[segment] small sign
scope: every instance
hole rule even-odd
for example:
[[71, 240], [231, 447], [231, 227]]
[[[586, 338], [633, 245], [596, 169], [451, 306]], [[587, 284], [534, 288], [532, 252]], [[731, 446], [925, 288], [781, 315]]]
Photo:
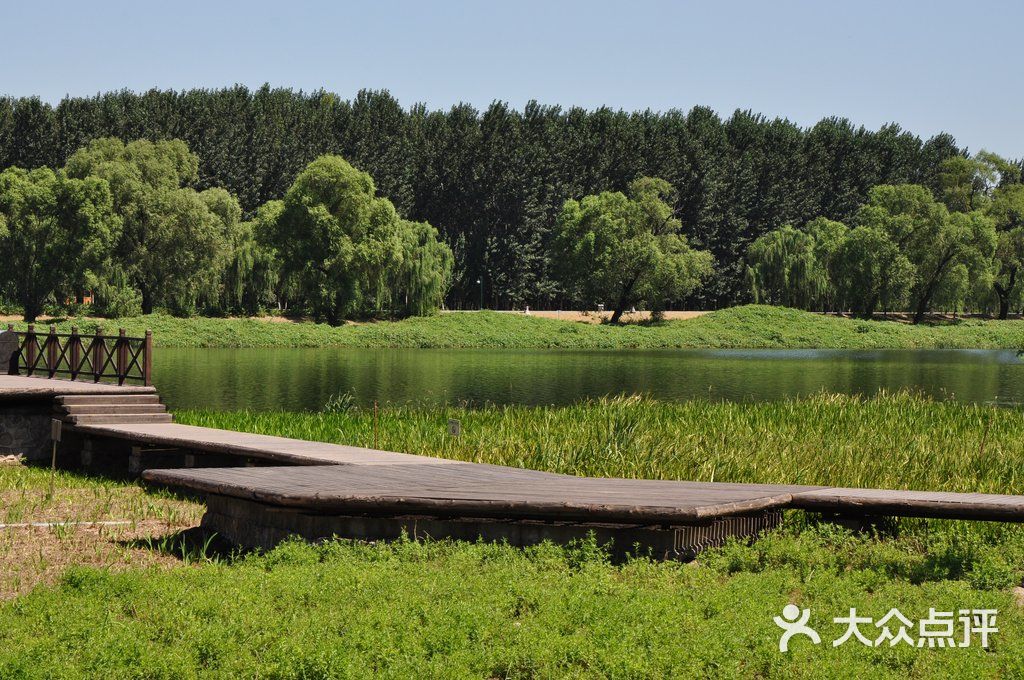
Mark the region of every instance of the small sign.
[[60, 442], [62, 439], [62, 421], [58, 419], [51, 419], [51, 440], [54, 442]]
[[461, 434], [461, 422], [457, 419], [448, 419], [448, 434], [453, 437], [459, 437]]

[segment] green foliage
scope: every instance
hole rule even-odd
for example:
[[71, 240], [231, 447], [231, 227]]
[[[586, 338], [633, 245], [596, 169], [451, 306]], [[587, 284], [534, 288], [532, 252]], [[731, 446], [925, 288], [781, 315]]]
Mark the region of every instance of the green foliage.
[[[884, 230], [914, 267], [914, 284], [911, 290], [912, 308], [918, 323], [931, 307], [936, 293], [945, 286], [948, 295], [951, 283], [948, 277], [959, 266], [966, 268], [971, 281], [987, 276], [997, 242], [994, 224], [980, 212], [950, 214], [942, 204], [935, 202], [926, 188], [915, 185], [877, 186], [869, 192], [869, 199], [858, 215], [859, 224]], [[960, 301], [965, 298], [967, 291], [961, 287]]]
[[884, 230], [878, 228], [861, 226], [852, 230], [839, 248], [836, 258], [836, 286], [840, 290], [844, 305], [869, 319], [879, 307], [885, 310], [902, 309], [907, 299], [907, 291], [914, 281], [915, 273], [913, 265]]
[[193, 313], [202, 297], [214, 290], [238, 227], [241, 211], [235, 199], [223, 189], [212, 189], [199, 193], [186, 186], [197, 179], [198, 159], [181, 140], [151, 142], [140, 140], [126, 144], [115, 138], [97, 139], [73, 154], [65, 167], [71, 177], [100, 177], [110, 184], [116, 211], [125, 225], [115, 252], [116, 266], [123, 269], [124, 276], [111, 277], [106, 284], [114, 287], [126, 278], [140, 294], [142, 312], [149, 313], [159, 305], [179, 315]]
[[783, 225], [801, 225], [820, 215], [849, 224], [873, 185], [919, 182], [939, 195], [940, 163], [963, 152], [947, 133], [924, 140], [892, 124], [871, 131], [840, 118], [827, 118], [808, 128], [741, 110], [724, 117], [705, 107], [662, 113], [544, 106], [532, 101], [518, 111], [500, 101], [482, 110], [461, 104], [444, 111], [402, 106], [386, 91], [363, 91], [348, 99], [329, 92], [234, 86], [216, 90], [110, 92], [91, 97], [67, 97], [54, 107], [36, 98], [0, 98], [0, 166], [59, 167], [79, 148], [100, 137], [182, 139], [200, 160], [196, 188], [223, 187], [238, 197], [247, 220], [267, 201], [282, 198], [303, 167], [322, 154], [338, 154], [373, 177], [379, 190], [406, 219], [433, 224], [455, 255], [448, 306], [458, 308], [478, 305], [478, 278], [483, 278], [487, 307], [551, 306], [569, 309], [594, 300], [573, 299], [557, 284], [559, 263], [549, 259], [552, 231], [566, 199], [626, 189], [637, 176], [665, 178], [679, 197], [674, 206], [692, 246], [713, 253], [717, 275], [685, 298], [669, 300], [676, 307], [720, 308], [748, 300], [743, 257], [754, 239]]
[[376, 196], [376, 188], [370, 175], [356, 169], [339, 156], [324, 156], [311, 163], [298, 177], [286, 194], [274, 235], [274, 244], [281, 259], [284, 277], [293, 277], [303, 299], [317, 318], [336, 324], [347, 318], [372, 315], [385, 311], [396, 301], [405, 309], [424, 311], [435, 310], [442, 300], [451, 266], [447, 247], [437, 242], [436, 233], [429, 225], [409, 223], [401, 220], [390, 201]]
[[391, 271], [385, 291], [391, 299], [390, 306], [402, 316], [424, 316], [435, 312], [443, 306], [444, 298], [450, 287], [453, 264], [451, 248], [438, 240], [438, 233], [431, 225], [421, 222], [410, 222], [403, 220], [399, 223], [402, 252], [402, 263]]
[[78, 179], [44, 168], [29, 171], [18, 168], [10, 168], [0, 173], [0, 259], [4, 262], [0, 277], [22, 306], [26, 321], [34, 321], [49, 297], [61, 298], [76, 295], [92, 274], [105, 266], [112, 246], [121, 233], [121, 222], [114, 213], [110, 189], [106, 181], [95, 177]]
[[[1024, 455], [1024, 443], [1017, 434], [1024, 425], [1024, 412], [985, 405], [935, 401], [915, 393], [881, 393], [869, 398], [824, 393], [804, 399], [750, 403], [703, 400], [670, 403], [639, 397], [622, 397], [588, 401], [564, 407], [490, 406], [481, 408], [383, 407], [377, 417], [379, 448], [424, 455], [589, 476], [780, 484], [794, 484], [1012, 494], [1024, 493], [1024, 478], [1019, 473], [1019, 461]], [[183, 423], [357, 446], [372, 446], [375, 420], [371, 410], [353, 409], [338, 413], [180, 411], [175, 417]], [[445, 425], [450, 417], [462, 421], [462, 436], [449, 438]]]
[[1021, 304], [1021, 269], [1024, 264], [1024, 184], [1009, 184], [996, 190], [987, 210], [989, 217], [994, 220], [998, 238], [993, 270], [993, 288], [998, 301], [998, 318], [1003, 319], [1007, 318], [1011, 303]]
[[663, 310], [668, 300], [679, 299], [689, 294], [713, 270], [711, 253], [691, 249], [681, 231], [682, 225], [672, 209], [673, 189], [669, 183], [661, 179], [641, 178], [631, 183], [629, 197], [617, 191], [584, 197], [581, 201], [569, 199], [564, 205], [557, 224], [552, 256], [567, 289], [577, 299], [608, 303], [614, 311], [611, 321], [616, 323], [627, 308], [635, 303], [645, 303], [650, 310]]
[[998, 187], [1021, 183], [1021, 165], [1013, 163], [991, 152], [983, 150], [973, 157], [958, 155], [951, 156], [940, 163], [939, 170], [939, 190], [938, 194], [949, 210], [956, 212], [968, 212], [985, 209], [990, 201], [994, 190]]
[[820, 308], [829, 291], [830, 285], [827, 267], [817, 258], [817, 240], [809, 233], [786, 225], [757, 239], [748, 250], [748, 277], [755, 303], [778, 305], [806, 309]]
[[948, 211], [944, 205], [935, 201], [927, 188], [919, 185], [880, 185], [870, 189], [867, 202], [857, 210], [854, 229], [848, 230], [841, 224], [822, 218], [811, 221], [801, 231], [786, 226], [757, 239], [748, 251], [748, 280], [756, 299], [806, 308], [824, 307], [858, 312], [868, 318], [878, 309], [901, 310], [910, 307], [918, 324], [937, 304], [943, 309], [961, 310], [969, 303], [985, 308], [995, 277], [993, 258], [1000, 241], [996, 231], [996, 221], [979, 210], [968, 213]]
[[97, 325], [125, 327], [133, 336], [153, 329], [156, 345], [167, 347], [357, 347], [380, 348], [549, 348], [553, 349], [772, 348], [969, 348], [1015, 349], [1024, 347], [1024, 325], [1013, 321], [966, 320], [950, 324], [923, 324], [918, 326], [888, 321], [864, 322], [784, 308], [752, 305], [717, 311], [694, 319], [650, 324], [598, 325], [498, 312], [451, 313], [337, 327], [324, 324], [275, 322], [257, 319], [175, 318], [161, 314], [105, 321], [82, 318], [61, 320], [56, 326], [64, 330], [75, 324], [83, 333], [92, 332]]
[[[817, 527], [800, 533], [778, 532], [750, 546], [734, 543], [694, 564], [659, 563], [640, 558], [613, 565], [593, 541], [569, 549], [544, 544], [523, 551], [509, 546], [441, 541], [401, 541], [373, 545], [336, 539], [312, 545], [290, 540], [264, 555], [251, 555], [227, 564], [202, 562], [168, 571], [138, 570], [122, 573], [92, 568], [72, 568], [55, 588], [40, 589], [0, 608], [6, 643], [0, 651], [0, 673], [5, 677], [66, 677], [241, 677], [309, 678], [360, 677], [426, 678], [647, 677], [871, 678], [1012, 677], [1022, 672], [1024, 619], [1006, 591], [977, 588], [968, 581], [932, 576], [949, 540], [891, 542]], [[853, 608], [878, 620], [893, 606], [914, 619], [927, 617], [929, 607], [952, 612], [963, 606], [998, 609], [999, 633], [991, 637], [991, 649], [910, 649], [903, 646], [868, 648], [853, 643], [831, 648], [846, 628], [830, 621]], [[811, 609], [824, 643], [818, 647], [796, 638], [788, 654], [778, 653], [779, 630], [771, 620], [790, 601]], [[1021, 538], [1012, 534], [1004, 541], [975, 541], [985, 559], [1004, 547], [1020, 554]]]

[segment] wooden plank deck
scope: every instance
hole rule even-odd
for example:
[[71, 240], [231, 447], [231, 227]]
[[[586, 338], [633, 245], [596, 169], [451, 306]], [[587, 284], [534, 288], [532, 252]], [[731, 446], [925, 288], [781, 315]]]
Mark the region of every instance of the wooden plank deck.
[[177, 448], [266, 460], [288, 465], [386, 465], [400, 463], [415, 463], [427, 465], [446, 465], [457, 461], [342, 445], [231, 431], [172, 423], [158, 424], [124, 424], [76, 425], [70, 428], [79, 433], [126, 440], [134, 444]]
[[788, 508], [850, 516], [901, 516], [988, 521], [1024, 522], [1024, 496], [875, 489], [847, 489], [824, 487], [578, 477], [481, 464], [452, 462], [444, 466], [405, 462], [324, 468], [308, 467], [219, 468], [180, 470], [148, 470], [142, 476], [149, 481], [265, 503], [269, 505], [333, 513], [418, 513], [439, 516], [457, 515], [558, 520], [645, 523], [688, 523], [761, 510]]
[[151, 469], [142, 473], [145, 480], [282, 507], [335, 514], [460, 516], [640, 524], [688, 524], [716, 518], [783, 507], [791, 501], [793, 492], [808, 491], [818, 487], [758, 485], [580, 477], [474, 463], [454, 463], [446, 465], [414, 464], [188, 469]]
[[900, 516], [988, 521], [1024, 522], [1024, 496], [1010, 495], [901, 490], [846, 488], [823, 488], [794, 494], [790, 507], [812, 511], [861, 516]]
[[[1024, 522], [1024, 496], [875, 489], [843, 489], [809, 486], [586, 478], [279, 437], [176, 424], [117, 424], [73, 426], [74, 431], [159, 447], [171, 447], [259, 459], [287, 466], [147, 471], [144, 476], [150, 480], [282, 506], [335, 511], [426, 512], [437, 514], [475, 513], [484, 516], [603, 518], [607, 521], [689, 522], [761, 509], [790, 508], [852, 516], [883, 515]], [[336, 471], [322, 466], [347, 468]]]
[[[199, 468], [145, 471], [148, 480], [281, 507], [339, 513], [424, 513], [439, 516], [468, 515], [509, 519], [550, 519], [597, 522], [664, 523], [704, 521], [757, 511], [790, 508], [852, 516], [885, 515], [1024, 522], [1024, 496], [901, 490], [828, 488], [824, 487], [586, 478], [355, 447], [168, 423], [120, 423], [110, 424], [73, 424], [68, 428], [80, 434], [125, 441], [133, 445], [182, 449], [267, 461], [275, 466], [259, 468]], [[155, 394], [153, 387], [123, 386], [19, 376], [0, 376], [0, 400], [81, 395]]]
[[6, 399], [55, 397], [65, 395], [156, 394], [156, 388], [134, 385], [119, 386], [115, 384], [55, 379], [49, 379], [44, 376], [25, 376], [0, 374], [0, 398]]

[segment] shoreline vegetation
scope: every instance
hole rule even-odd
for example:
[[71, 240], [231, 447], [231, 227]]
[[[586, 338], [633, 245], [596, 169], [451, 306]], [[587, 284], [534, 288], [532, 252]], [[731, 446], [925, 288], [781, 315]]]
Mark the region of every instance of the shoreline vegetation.
[[[199, 348], [285, 348], [290, 347], [544, 349], [587, 350], [638, 349], [1016, 349], [1024, 348], [1024, 325], [1018, 320], [960, 319], [913, 325], [893, 320], [861, 320], [764, 305], [746, 305], [711, 312], [688, 319], [647, 323], [599, 324], [553, 319], [549, 315], [497, 312], [447, 312], [431, 316], [333, 326], [325, 324], [254, 318], [174, 317], [162, 314], [112, 319], [60, 318], [36, 324], [36, 331], [44, 333], [51, 322], [63, 333], [76, 326], [81, 333], [93, 333], [98, 326], [110, 333], [123, 326], [130, 335], [140, 335], [147, 329], [153, 330], [156, 347]], [[18, 321], [13, 327], [23, 331], [27, 325]]]
[[[1024, 411], [935, 399], [904, 389], [865, 397], [826, 393], [804, 398], [748, 403], [701, 399], [671, 403], [640, 396], [607, 397], [559, 407], [513, 405], [472, 407], [382, 406], [375, 418], [373, 409], [351, 406], [342, 400], [318, 412], [181, 410], [174, 412], [177, 423], [396, 451], [420, 455], [594, 477], [614, 477], [746, 483], [793, 484], [984, 493], [1024, 494], [1020, 462], [1024, 457]], [[460, 419], [462, 435], [453, 438], [446, 433], [449, 418]]]

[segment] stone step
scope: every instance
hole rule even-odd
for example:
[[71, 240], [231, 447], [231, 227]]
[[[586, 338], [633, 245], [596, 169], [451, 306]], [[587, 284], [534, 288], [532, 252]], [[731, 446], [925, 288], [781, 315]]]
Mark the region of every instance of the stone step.
[[131, 424], [145, 424], [168, 423], [174, 422], [172, 415], [167, 413], [157, 413], [153, 414], [104, 414], [82, 415], [68, 415], [63, 419], [71, 425]]
[[103, 405], [126, 404], [155, 404], [160, 402], [159, 395], [155, 393], [149, 394], [142, 393], [138, 394], [133, 394], [91, 395], [65, 395], [56, 397], [56, 403], [60, 405]]
[[55, 413], [67, 415], [87, 415], [110, 414], [119, 414], [123, 415], [161, 413], [166, 412], [166, 406], [159, 403], [138, 403], [110, 404], [81, 404], [61, 405], [55, 406]]

